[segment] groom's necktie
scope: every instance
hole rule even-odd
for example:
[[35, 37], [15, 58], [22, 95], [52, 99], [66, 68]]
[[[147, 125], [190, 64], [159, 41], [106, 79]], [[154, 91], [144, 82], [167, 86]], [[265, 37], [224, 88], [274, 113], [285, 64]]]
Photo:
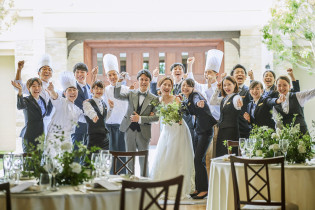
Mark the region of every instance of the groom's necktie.
[[83, 91], [85, 99], [89, 99], [88, 90], [87, 92], [87, 88], [86, 84], [83, 88]]

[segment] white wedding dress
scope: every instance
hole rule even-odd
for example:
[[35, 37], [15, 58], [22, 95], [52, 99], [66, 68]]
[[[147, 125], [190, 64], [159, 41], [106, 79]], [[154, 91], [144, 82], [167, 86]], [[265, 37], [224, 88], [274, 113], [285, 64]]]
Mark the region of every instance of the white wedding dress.
[[[182, 126], [175, 122], [171, 125], [163, 125], [162, 131], [159, 138], [156, 151], [155, 159], [152, 166], [150, 177], [155, 180], [163, 180], [170, 179], [176, 177], [180, 175], [184, 175], [183, 187], [181, 197], [183, 198], [188, 196], [191, 191], [194, 187], [193, 172], [194, 174], [194, 156], [192, 142], [190, 132], [188, 127], [184, 120], [182, 120]], [[172, 187], [169, 192], [169, 197], [175, 198], [177, 187]]]

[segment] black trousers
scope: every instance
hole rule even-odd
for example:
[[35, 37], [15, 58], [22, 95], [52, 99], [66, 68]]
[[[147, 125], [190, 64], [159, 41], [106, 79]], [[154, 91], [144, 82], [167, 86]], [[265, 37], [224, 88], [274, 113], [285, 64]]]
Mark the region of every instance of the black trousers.
[[87, 147], [90, 151], [90, 148], [94, 146], [99, 147], [103, 150], [109, 150], [109, 142], [108, 133], [91, 133], [93, 134], [88, 134], [88, 142]]
[[208, 191], [208, 178], [205, 159], [207, 150], [213, 136], [213, 128], [211, 128], [211, 129], [203, 133], [199, 133], [199, 134], [195, 132], [195, 135], [194, 140], [196, 145], [195, 146], [195, 156], [194, 160], [195, 168], [195, 180], [196, 190], [199, 192]]
[[[125, 139], [125, 133], [119, 130], [120, 124], [106, 124], [106, 127], [109, 132], [109, 150], [112, 151], [119, 151], [126, 152]], [[122, 165], [120, 161], [118, 159], [117, 161], [116, 168], [119, 169]], [[126, 169], [123, 169], [122, 171], [117, 174], [126, 174]], [[127, 158], [123, 157], [119, 158], [122, 159], [125, 163], [126, 159]], [[114, 174], [114, 167], [112, 167], [111, 174]]]
[[[216, 157], [218, 157], [228, 154], [228, 149], [225, 145], [224, 147], [224, 140], [228, 140], [239, 141], [239, 136], [240, 136], [238, 127], [234, 127], [222, 128], [219, 127], [218, 135], [217, 139], [216, 148]], [[237, 148], [233, 148], [232, 151], [232, 152], [237, 154]]]

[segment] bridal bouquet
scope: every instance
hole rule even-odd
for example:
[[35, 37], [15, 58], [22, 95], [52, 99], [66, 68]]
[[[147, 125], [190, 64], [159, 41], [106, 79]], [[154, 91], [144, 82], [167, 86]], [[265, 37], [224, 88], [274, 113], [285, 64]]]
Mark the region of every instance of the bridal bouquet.
[[[282, 153], [286, 152], [286, 160], [292, 163], [302, 163], [306, 161], [306, 159], [311, 159], [314, 153], [311, 148], [315, 144], [312, 140], [313, 131], [315, 127], [315, 120], [313, 123], [312, 130], [308, 134], [304, 134], [300, 132], [300, 125], [298, 124], [294, 125], [295, 117], [292, 123], [286, 126], [281, 129], [277, 128], [276, 130], [269, 128], [265, 126], [260, 127], [256, 126], [251, 130], [250, 138], [256, 139], [253, 155], [254, 153], [258, 157], [261, 153], [265, 158], [272, 157], [279, 155], [285, 155]], [[284, 150], [281, 144], [281, 140], [288, 140], [288, 147]]]
[[161, 117], [162, 121], [163, 125], [164, 124], [172, 125], [174, 123], [178, 123], [182, 120], [182, 116], [183, 114], [181, 105], [174, 101], [173, 103], [166, 104], [159, 102], [151, 102], [155, 107], [157, 111], [157, 116]]

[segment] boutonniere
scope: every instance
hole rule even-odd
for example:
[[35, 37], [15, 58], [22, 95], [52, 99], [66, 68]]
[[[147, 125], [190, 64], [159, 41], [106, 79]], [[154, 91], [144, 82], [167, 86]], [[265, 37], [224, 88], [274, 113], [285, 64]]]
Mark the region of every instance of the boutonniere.
[[188, 105], [189, 107], [191, 103], [189, 101]]
[[229, 102], [227, 102], [227, 105], [231, 103]]
[[264, 103], [260, 103], [260, 104], [257, 105], [259, 106], [264, 105], [262, 104]]

